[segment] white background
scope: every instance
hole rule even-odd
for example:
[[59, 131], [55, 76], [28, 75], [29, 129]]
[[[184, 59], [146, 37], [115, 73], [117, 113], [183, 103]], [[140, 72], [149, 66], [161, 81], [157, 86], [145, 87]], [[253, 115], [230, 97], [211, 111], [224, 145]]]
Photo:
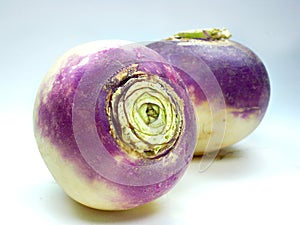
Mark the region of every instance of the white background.
[[[300, 55], [300, 1], [296, 0], [273, 1], [269, 0], [240, 1], [236, 0], [219, 1], [181, 0], [166, 1], [160, 0], [147, 1], [56, 0], [47, 1], [39, 0], [0, 0], [0, 143], [1, 155], [0, 162], [2, 221], [6, 224], [195, 224], [300, 224], [299, 210], [300, 206], [300, 164], [299, 129], [300, 103], [299, 97], [300, 75], [299, 71]], [[249, 47], [261, 57], [269, 72], [272, 88], [271, 99], [268, 111], [261, 125], [249, 136], [239, 143], [225, 150], [223, 159], [217, 159], [209, 169], [203, 173], [199, 173], [199, 159], [194, 159], [186, 174], [176, 187], [163, 197], [149, 204], [132, 210], [120, 212], [106, 212], [89, 209], [74, 202], [66, 196], [54, 181], [43, 162], [35, 143], [32, 128], [32, 110], [36, 92], [44, 75], [50, 68], [58, 56], [75, 45], [100, 39], [125, 39], [138, 42], [161, 39], [179, 31], [204, 27], [227, 27], [233, 34], [232, 39]]]

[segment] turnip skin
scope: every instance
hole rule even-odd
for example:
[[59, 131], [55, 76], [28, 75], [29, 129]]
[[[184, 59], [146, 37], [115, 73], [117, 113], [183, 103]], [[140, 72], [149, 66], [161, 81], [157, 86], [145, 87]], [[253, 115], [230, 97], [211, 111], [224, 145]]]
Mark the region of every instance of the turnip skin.
[[[209, 30], [198, 30], [199, 38], [193, 38], [193, 31], [183, 32], [168, 39], [151, 43], [146, 46], [156, 51], [164, 57], [171, 63], [181, 69], [189, 67], [189, 76], [183, 78], [189, 89], [189, 92], [195, 108], [199, 133], [197, 146], [195, 151], [195, 155], [200, 155], [218, 150], [238, 142], [247, 136], [255, 130], [262, 120], [266, 112], [268, 106], [270, 95], [270, 83], [266, 69], [260, 58], [253, 51], [239, 43], [229, 40], [228, 32], [223, 33], [217, 29]], [[222, 91], [225, 104], [225, 109], [211, 112], [210, 105], [206, 98], [214, 98], [214, 96], [206, 96], [202, 89], [202, 84], [196, 83], [192, 76], [206, 76], [200, 71], [193, 73], [193, 68], [197, 69], [198, 60], [207, 65], [216, 79]], [[214, 129], [212, 124], [217, 122], [221, 124], [224, 119], [224, 129]], [[222, 136], [222, 132], [224, 132], [223, 137], [210, 142], [212, 135]], [[215, 118], [215, 120], [212, 119], [212, 112]]]
[[[132, 43], [124, 41], [99, 41], [78, 46], [65, 53], [52, 68], [42, 83], [36, 98], [34, 113], [34, 130], [37, 143], [42, 156], [48, 168], [57, 182], [71, 198], [89, 207], [106, 210], [121, 210], [133, 208], [151, 201], [168, 192], [178, 181], [182, 176], [192, 158], [196, 140], [196, 132], [195, 117], [192, 104], [184, 85], [179, 76], [157, 53], [145, 47], [138, 45], [127, 48]], [[145, 158], [125, 153], [112, 136], [105, 106], [107, 98], [107, 91], [104, 87], [114, 87], [107, 85], [116, 71], [107, 74], [102, 71], [108, 68], [122, 68], [132, 64], [135, 59], [138, 66], [138, 71], [142, 71], [152, 76], [157, 75], [158, 82], [162, 81], [170, 85], [184, 105], [182, 118], [184, 122], [180, 135], [173, 148], [154, 158]], [[81, 147], [84, 140], [80, 140], [80, 132], [87, 137], [97, 134], [103, 145], [98, 149], [93, 147], [93, 138], [86, 144], [86, 148], [101, 151], [107, 151], [113, 164], [105, 168], [101, 167], [105, 160], [93, 152], [86, 152]], [[85, 105], [90, 102], [80, 102], [81, 98], [88, 100], [93, 94], [97, 97], [93, 105]], [[100, 79], [108, 82], [96, 84], [92, 82]], [[77, 119], [82, 121], [74, 125]], [[127, 172], [123, 177], [122, 170]], [[94, 80], [89, 81], [88, 76]], [[89, 130], [95, 126], [95, 130]], [[77, 105], [83, 103], [82, 107]], [[93, 116], [91, 125], [91, 115]], [[95, 93], [99, 88], [99, 92]]]

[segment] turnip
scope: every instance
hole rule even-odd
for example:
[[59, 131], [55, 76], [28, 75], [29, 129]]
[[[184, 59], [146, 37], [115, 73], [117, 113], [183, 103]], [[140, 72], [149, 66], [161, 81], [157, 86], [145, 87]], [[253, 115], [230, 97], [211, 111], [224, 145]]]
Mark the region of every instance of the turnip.
[[270, 84], [267, 71], [264, 65], [257, 55], [248, 48], [236, 42], [230, 40], [231, 34], [225, 29], [204, 29], [202, 30], [193, 30], [179, 33], [167, 39], [150, 43], [147, 46], [162, 55], [166, 60], [187, 73], [181, 73], [187, 77], [182, 77], [188, 87], [189, 93], [195, 107], [199, 135], [195, 155], [201, 155], [204, 153], [212, 153], [224, 147], [229, 146], [241, 140], [251, 133], [260, 123], [264, 116], [268, 105], [270, 94]]
[[64, 54], [52, 68], [43, 81], [38, 92], [34, 109], [34, 131], [39, 150], [48, 168], [57, 182], [71, 198], [89, 207], [106, 210], [122, 210], [139, 206], [151, 201], [168, 192], [178, 181], [182, 176], [192, 158], [197, 139], [194, 109], [181, 75], [156, 52], [144, 46], [125, 41], [113, 40], [92, 42], [75, 47]]

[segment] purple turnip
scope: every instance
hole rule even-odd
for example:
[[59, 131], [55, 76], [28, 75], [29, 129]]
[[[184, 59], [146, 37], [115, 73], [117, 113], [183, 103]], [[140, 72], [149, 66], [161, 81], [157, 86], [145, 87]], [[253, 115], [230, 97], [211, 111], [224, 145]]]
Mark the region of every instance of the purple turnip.
[[192, 159], [197, 137], [194, 109], [185, 85], [181, 78], [180, 71], [176, 70], [157, 53], [145, 46], [124, 41], [97, 41], [78, 46], [65, 53], [52, 68], [43, 81], [37, 95], [34, 110], [34, 131], [39, 150], [48, 168], [57, 182], [71, 198], [89, 207], [106, 210], [121, 210], [136, 207], [151, 201], [166, 193], [178, 182]]
[[200, 155], [204, 153], [211, 153], [224, 147], [229, 146], [241, 140], [251, 133], [260, 123], [265, 114], [268, 105], [270, 94], [270, 84], [267, 72], [263, 63], [253, 51], [239, 43], [229, 40], [231, 34], [225, 29], [206, 29], [202, 30], [193, 30], [179, 33], [165, 40], [153, 42], [146, 46], [156, 51], [164, 57], [167, 61], [187, 73], [181, 73], [187, 77], [182, 77], [188, 87], [189, 93], [195, 107], [199, 135], [195, 155]]

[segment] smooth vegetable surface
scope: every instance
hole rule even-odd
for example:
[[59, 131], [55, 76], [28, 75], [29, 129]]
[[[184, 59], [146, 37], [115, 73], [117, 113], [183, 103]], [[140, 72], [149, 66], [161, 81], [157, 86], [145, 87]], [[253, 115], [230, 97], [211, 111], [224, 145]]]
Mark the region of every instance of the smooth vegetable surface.
[[183, 71], [176, 70], [154, 51], [144, 46], [124, 41], [115, 40], [93, 42], [78, 46], [65, 53], [52, 68], [42, 83], [36, 98], [34, 113], [34, 130], [39, 149], [44, 160], [56, 181], [70, 197], [83, 204], [93, 208], [108, 210], [119, 210], [132, 208], [146, 203], [155, 199], [164, 194], [172, 188], [183, 174], [189, 162], [192, 158], [197, 139], [194, 109], [185, 85], [181, 78]]
[[263, 63], [255, 53], [246, 47], [236, 42], [229, 40], [231, 34], [225, 29], [206, 29], [202, 30], [193, 30], [179, 33], [165, 40], [154, 42], [147, 45], [150, 48], [156, 51], [160, 54], [169, 62], [179, 69], [185, 71], [184, 75], [190, 76], [182, 77], [188, 87], [189, 93], [194, 105], [196, 113], [199, 135], [195, 155], [201, 155], [206, 152], [210, 153], [240, 141], [248, 135], [258, 126], [266, 112], [270, 96], [270, 84], [267, 72]]

